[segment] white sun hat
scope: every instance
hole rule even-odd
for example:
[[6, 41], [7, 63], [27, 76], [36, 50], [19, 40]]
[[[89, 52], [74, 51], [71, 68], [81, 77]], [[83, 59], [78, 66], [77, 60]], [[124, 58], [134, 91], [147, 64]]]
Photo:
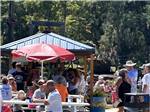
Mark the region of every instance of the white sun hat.
[[130, 66], [135, 66], [137, 64], [135, 63], [134, 63], [130, 60], [126, 61], [126, 64], [124, 65], [125, 67]]

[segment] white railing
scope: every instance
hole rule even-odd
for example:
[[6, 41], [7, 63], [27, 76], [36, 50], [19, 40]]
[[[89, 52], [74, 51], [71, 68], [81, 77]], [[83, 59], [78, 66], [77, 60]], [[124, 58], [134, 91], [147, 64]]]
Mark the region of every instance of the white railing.
[[[24, 101], [14, 100], [4, 100], [3, 99], [2, 104], [13, 104], [26, 105], [35, 105], [39, 106], [42, 105], [46, 105], [43, 103], [34, 103], [27, 101], [29, 100]], [[69, 106], [73, 107], [73, 112], [77, 112], [77, 107], [82, 107], [91, 105], [89, 103], [85, 103], [71, 102], [62, 102], [62, 106], [68, 106], [69, 108]]]

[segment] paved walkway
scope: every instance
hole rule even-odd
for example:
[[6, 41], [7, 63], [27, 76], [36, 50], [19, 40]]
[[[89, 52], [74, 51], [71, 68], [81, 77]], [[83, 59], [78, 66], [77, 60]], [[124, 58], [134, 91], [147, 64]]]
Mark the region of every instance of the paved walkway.
[[118, 109], [117, 108], [113, 108], [111, 109], [106, 109], [106, 111], [104, 112], [117, 112]]

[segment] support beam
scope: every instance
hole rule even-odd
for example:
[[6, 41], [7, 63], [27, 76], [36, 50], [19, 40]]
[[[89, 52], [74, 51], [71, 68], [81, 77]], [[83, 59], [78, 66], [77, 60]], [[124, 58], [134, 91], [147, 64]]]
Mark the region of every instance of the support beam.
[[88, 57], [84, 56], [84, 73], [85, 77], [84, 77], [86, 81], [87, 75], [87, 58]]
[[63, 23], [65, 22], [56, 22], [42, 21], [33, 21], [30, 23], [34, 26], [57, 26], [58, 27], [66, 25]]
[[8, 26], [8, 30], [7, 41], [6, 39], [7, 43], [14, 41], [13, 31], [14, 29], [14, 24], [15, 22], [13, 18], [13, 4], [14, 2], [13, 1], [9, 1], [8, 14], [8, 23], [7, 21]]
[[90, 68], [91, 72], [90, 81], [90, 98], [92, 104], [93, 89], [94, 84], [93, 86], [94, 78], [94, 55], [93, 54], [89, 57], [91, 57], [90, 62]]

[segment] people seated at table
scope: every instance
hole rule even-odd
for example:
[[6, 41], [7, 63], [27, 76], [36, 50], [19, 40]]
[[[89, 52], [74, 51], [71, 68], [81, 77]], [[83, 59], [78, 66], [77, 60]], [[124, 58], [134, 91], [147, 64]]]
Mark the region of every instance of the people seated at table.
[[64, 84], [64, 80], [63, 77], [59, 77], [58, 79], [57, 77], [56, 84], [55, 86], [59, 93], [60, 93], [62, 102], [66, 102], [67, 101], [68, 93], [68, 92], [66, 84]]
[[130, 78], [131, 82], [131, 91], [132, 93], [136, 93], [137, 91], [137, 84], [138, 74], [138, 70], [133, 67], [137, 64], [135, 63], [133, 63], [132, 60], [129, 60], [125, 62], [127, 63], [124, 65], [128, 71], [128, 77]]
[[8, 81], [12, 89], [12, 92], [17, 92], [17, 85], [14, 77], [10, 76], [9, 78], [8, 76]]
[[17, 85], [17, 90], [19, 91], [20, 90], [24, 90], [24, 88], [26, 85], [26, 78], [25, 74], [21, 69], [21, 63], [17, 62], [19, 63], [16, 63], [16, 71], [11, 75], [15, 78]]
[[45, 83], [47, 84], [44, 84], [44, 85], [46, 89], [47, 94], [48, 92], [48, 97], [44, 102], [46, 106], [45, 109], [46, 112], [62, 112], [63, 111], [62, 108], [61, 96], [59, 92], [58, 92], [55, 87], [55, 82], [53, 80], [49, 80]]
[[43, 85], [45, 82], [43, 79], [40, 79], [38, 82], [39, 87], [40, 88], [35, 90], [33, 95], [32, 98], [33, 102], [37, 102], [41, 99], [45, 99], [46, 97], [45, 91]]
[[12, 89], [8, 82], [8, 80], [6, 76], [3, 76], [2, 81], [2, 85], [0, 85], [0, 90], [2, 95], [2, 99], [5, 100], [11, 100], [12, 96]]
[[[26, 94], [23, 90], [19, 90], [16, 97], [12, 98], [15, 100], [17, 100], [24, 101], [26, 98]], [[13, 112], [24, 112], [24, 110], [23, 110], [21, 105], [17, 104], [13, 105]]]
[[119, 103], [118, 108], [119, 109], [118, 112], [123, 112], [124, 110], [123, 105], [124, 107], [124, 102], [130, 102], [130, 97], [126, 97], [126, 101], [124, 98], [124, 94], [126, 93], [130, 93], [131, 91], [131, 81], [128, 77], [128, 71], [125, 69], [121, 69], [119, 72], [119, 76], [115, 85], [116, 85], [116, 87], [117, 99], [121, 99], [121, 102]]
[[[42, 85], [46, 82], [42, 79], [41, 79], [38, 81], [39, 89], [35, 90], [34, 93], [32, 97], [32, 101], [38, 103], [39, 102], [43, 102], [44, 99], [46, 99], [46, 95], [44, 86]], [[37, 107], [36, 107], [38, 112], [44, 111], [45, 106], [44, 108], [44, 106], [39, 106]]]
[[11, 66], [13, 67], [8, 71], [8, 74], [13, 74], [16, 70], [16, 63], [18, 62], [12, 62]]

